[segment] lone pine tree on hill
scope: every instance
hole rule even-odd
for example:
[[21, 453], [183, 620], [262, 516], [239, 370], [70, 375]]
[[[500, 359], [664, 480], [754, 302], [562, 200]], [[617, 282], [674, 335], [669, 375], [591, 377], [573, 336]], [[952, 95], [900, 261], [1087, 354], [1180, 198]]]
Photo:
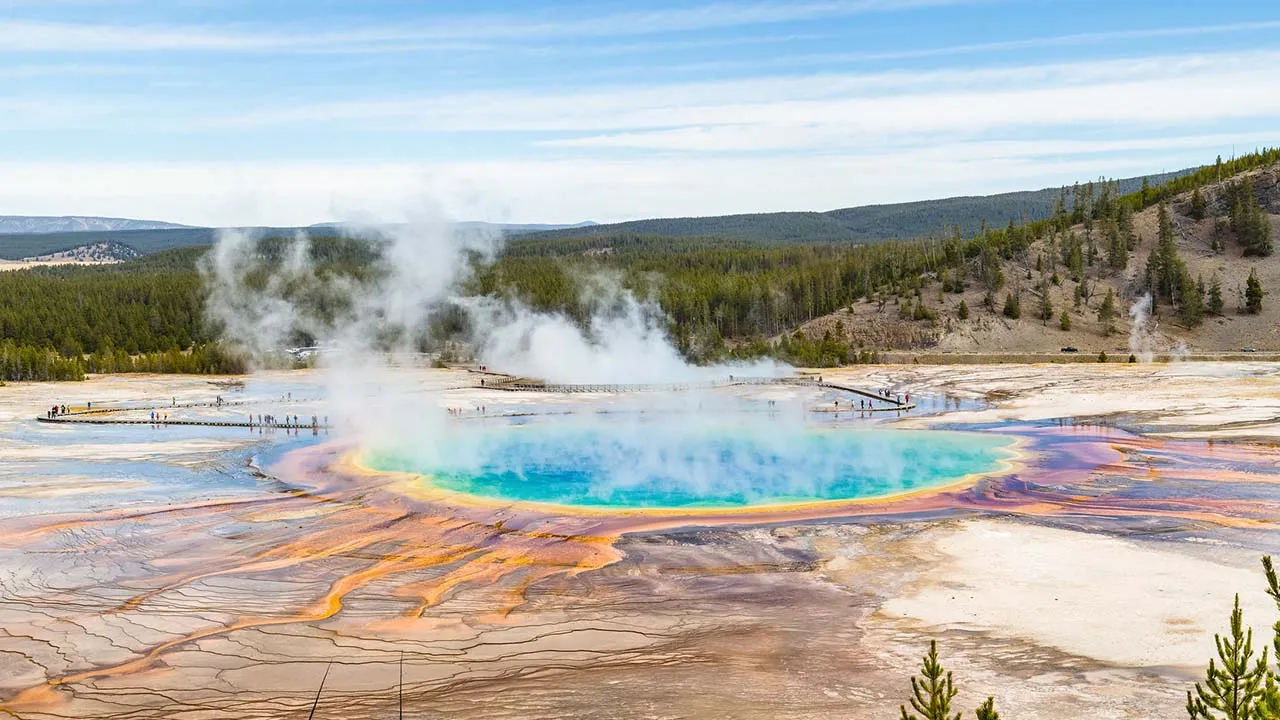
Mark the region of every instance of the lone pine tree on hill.
[[1013, 319], [1019, 319], [1021, 314], [1020, 306], [1020, 302], [1016, 294], [1008, 293], [1003, 309], [1003, 315], [1008, 318]]
[[1221, 315], [1224, 308], [1224, 303], [1220, 281], [1215, 273], [1212, 279], [1208, 292], [1207, 303], [1207, 308], [1210, 313], [1214, 315]]
[[1193, 190], [1190, 203], [1190, 214], [1192, 218], [1198, 221], [1204, 219], [1207, 214], [1206, 202], [1204, 196], [1199, 187]]
[[1259, 280], [1255, 269], [1251, 268], [1246, 284], [1245, 298], [1246, 302], [1245, 309], [1248, 314], [1257, 314], [1261, 312], [1264, 293]]
[[1054, 310], [1050, 296], [1050, 291], [1048, 283], [1042, 284], [1038, 316], [1042, 321], [1043, 325], [1047, 326], [1048, 321], [1052, 319], [1054, 314]]
[[1115, 330], [1114, 321], [1117, 316], [1117, 312], [1114, 291], [1109, 288], [1107, 293], [1097, 312], [1098, 319], [1103, 325], [1103, 335], [1111, 335]]
[[1204, 306], [1204, 286], [1202, 281], [1198, 282], [1192, 281], [1189, 274], [1185, 270], [1180, 274], [1179, 283], [1179, 305], [1178, 310], [1179, 318], [1186, 327], [1191, 328], [1199, 326], [1203, 322]]

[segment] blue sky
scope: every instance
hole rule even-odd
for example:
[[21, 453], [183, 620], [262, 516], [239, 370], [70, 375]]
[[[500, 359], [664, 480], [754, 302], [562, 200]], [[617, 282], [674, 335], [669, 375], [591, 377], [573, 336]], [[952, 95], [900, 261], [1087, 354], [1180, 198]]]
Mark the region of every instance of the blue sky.
[[425, 215], [518, 222], [562, 222], [836, 207], [1050, 186], [1096, 177], [1137, 175], [1192, 165], [1280, 141], [1280, 6], [1272, 0], [809, 0], [616, 2], [241, 0], [0, 0], [0, 214], [104, 214], [208, 224], [293, 224], [356, 219], [400, 220]]

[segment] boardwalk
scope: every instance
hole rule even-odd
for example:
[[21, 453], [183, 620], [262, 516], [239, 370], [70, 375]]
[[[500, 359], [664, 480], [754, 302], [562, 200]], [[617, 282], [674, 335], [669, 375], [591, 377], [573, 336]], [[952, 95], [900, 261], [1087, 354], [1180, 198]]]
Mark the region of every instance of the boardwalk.
[[302, 430], [306, 429], [329, 430], [331, 425], [304, 423], [266, 423], [242, 421], [186, 420], [163, 420], [73, 417], [66, 415], [52, 417], [40, 416], [35, 418], [38, 422], [54, 424], [122, 425], [181, 426], [227, 427]]
[[[820, 376], [768, 377], [731, 376], [728, 380], [683, 383], [627, 384], [548, 384], [529, 379], [486, 373], [484, 382], [451, 389], [484, 389], [517, 392], [531, 392], [565, 394], [615, 394], [653, 392], [683, 392], [745, 386], [794, 386], [823, 388], [858, 396], [883, 404], [877, 407], [868, 402], [866, 407], [835, 408], [826, 412], [873, 413], [910, 411], [917, 406], [897, 396], [843, 384], [823, 381]], [[34, 418], [39, 422], [56, 424], [186, 426], [297, 430], [330, 430], [331, 425], [320, 422], [254, 422], [250, 420], [152, 419], [124, 419], [113, 416], [128, 412], [165, 412], [178, 409], [201, 408], [219, 409], [238, 406], [310, 402], [316, 399], [282, 399], [195, 402], [124, 406], [104, 406], [72, 410], [53, 416], [44, 415]], [[494, 414], [474, 413], [467, 417], [521, 417], [548, 413], [500, 411]]]
[[679, 392], [697, 390], [706, 390], [749, 385], [784, 385], [826, 388], [859, 396], [885, 404], [889, 407], [863, 408], [868, 411], [882, 412], [912, 409], [916, 406], [897, 396], [837, 383], [825, 382], [818, 377], [808, 376], [784, 377], [733, 377], [727, 380], [692, 383], [630, 384], [547, 384], [513, 378], [507, 381], [487, 381], [483, 389], [566, 394], [586, 393], [615, 394], [645, 392]]
[[38, 422], [54, 424], [126, 425], [227, 427], [293, 430], [328, 430], [331, 426], [324, 423], [296, 422], [254, 422], [247, 420], [225, 420], [175, 419], [171, 420], [143, 418], [139, 419], [123, 419], [109, 416], [127, 412], [161, 412], [192, 408], [222, 408], [253, 405], [300, 403], [310, 401], [302, 398], [295, 398], [273, 399], [267, 400], [251, 400], [195, 402], [124, 406], [104, 406], [73, 410], [53, 416], [43, 415], [35, 418]]

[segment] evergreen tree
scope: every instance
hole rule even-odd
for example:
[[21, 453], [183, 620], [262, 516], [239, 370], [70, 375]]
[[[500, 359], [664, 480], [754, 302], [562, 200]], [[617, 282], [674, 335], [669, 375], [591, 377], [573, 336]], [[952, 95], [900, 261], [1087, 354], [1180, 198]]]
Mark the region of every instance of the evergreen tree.
[[1160, 294], [1158, 290], [1159, 279], [1161, 275], [1161, 267], [1160, 254], [1156, 248], [1149, 252], [1143, 275], [1143, 285], [1151, 297], [1151, 303], [1153, 311], [1158, 306]]
[[1020, 307], [1020, 302], [1017, 295], [1009, 292], [1003, 307], [1003, 315], [1008, 318], [1013, 319], [1019, 319], [1021, 314]]
[[1257, 314], [1261, 312], [1264, 293], [1259, 279], [1256, 273], [1256, 269], [1252, 268], [1246, 282], [1246, 293], [1245, 291], [1246, 302], [1245, 311], [1250, 314]]
[[1114, 321], [1117, 316], [1116, 302], [1113, 289], [1108, 288], [1108, 292], [1100, 306], [1097, 312], [1098, 319], [1103, 325], [1103, 335], [1111, 335], [1115, 330]]
[[963, 320], [969, 319], [970, 313], [966, 302], [962, 298], [957, 309], [957, 315], [958, 319]]
[[1129, 251], [1128, 242], [1122, 234], [1119, 226], [1115, 220], [1110, 220], [1106, 228], [1108, 259], [1108, 265], [1114, 270], [1123, 270], [1127, 265], [1129, 257]]
[[1207, 308], [1210, 313], [1214, 315], [1222, 315], [1224, 307], [1221, 284], [1219, 279], [1215, 273], [1212, 279], [1211, 283], [1207, 292]]
[[994, 698], [990, 697], [975, 710], [975, 715], [978, 720], [999, 720], [1000, 716], [994, 707]]
[[1137, 248], [1138, 240], [1133, 221], [1133, 211], [1129, 204], [1125, 203], [1120, 203], [1117, 220], [1119, 227], [1119, 231], [1128, 251], [1132, 251]]
[[1197, 327], [1203, 321], [1204, 307], [1202, 287], [1203, 283], [1198, 284], [1191, 279], [1190, 275], [1184, 268], [1180, 274], [1179, 285], [1179, 304], [1178, 311], [1180, 319], [1185, 326], [1191, 328]]
[[1258, 202], [1253, 183], [1249, 176], [1238, 182], [1228, 184], [1226, 191], [1227, 199], [1230, 204], [1230, 226], [1242, 247], [1244, 256], [1269, 256], [1273, 251], [1269, 217]]
[[1197, 221], [1203, 220], [1207, 214], [1206, 202], [1200, 188], [1196, 187], [1193, 191], [1190, 204], [1190, 216]]
[[1185, 270], [1184, 265], [1178, 255], [1174, 228], [1167, 204], [1161, 202], [1158, 212], [1158, 221], [1159, 229], [1157, 246], [1148, 260], [1148, 288], [1154, 296], [1173, 302], [1178, 301], [1181, 290], [1180, 279]]
[[1268, 675], [1267, 662], [1268, 649], [1264, 646], [1261, 656], [1253, 661], [1252, 629], [1245, 630], [1242, 621], [1242, 614], [1237, 593], [1231, 615], [1229, 636], [1214, 635], [1220, 666], [1212, 658], [1207, 669], [1204, 684], [1196, 683], [1194, 692], [1188, 690], [1186, 708], [1191, 720], [1253, 720], [1259, 716], [1260, 706], [1265, 702], [1264, 683]]
[[1061, 331], [1068, 332], [1071, 330], [1071, 319], [1067, 310], [1063, 310], [1060, 316], [1059, 325]]
[[1054, 315], [1054, 310], [1050, 295], [1050, 288], [1048, 284], [1044, 283], [1041, 288], [1041, 293], [1038, 316], [1042, 321], [1042, 325], [1047, 326], [1048, 321], [1052, 319]]
[[[1280, 717], [1280, 687], [1277, 672], [1273, 670], [1268, 672], [1263, 691], [1263, 696], [1257, 715], [1261, 720], [1274, 720]], [[1280, 610], [1280, 583], [1273, 565], [1271, 556], [1263, 556], [1262, 563], [1267, 582], [1267, 593]], [[1273, 625], [1273, 637], [1272, 646], [1275, 652], [1275, 657], [1280, 660], [1280, 621], [1276, 621]]]
[[924, 680], [918, 680], [915, 676], [911, 677], [912, 696], [909, 701], [912, 708], [918, 714], [909, 713], [906, 705], [900, 706], [900, 720], [959, 720], [961, 712], [951, 713], [950, 705], [957, 692], [953, 685], [952, 674], [943, 668], [937, 658], [936, 640], [932, 640], [928, 654], [922, 660], [921, 674]]

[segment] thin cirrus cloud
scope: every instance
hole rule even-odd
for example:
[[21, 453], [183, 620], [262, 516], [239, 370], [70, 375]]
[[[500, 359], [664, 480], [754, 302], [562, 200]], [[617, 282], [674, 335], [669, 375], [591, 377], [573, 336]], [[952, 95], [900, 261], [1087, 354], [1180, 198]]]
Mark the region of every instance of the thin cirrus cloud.
[[544, 19], [498, 15], [477, 17], [435, 18], [428, 22], [398, 26], [365, 26], [341, 31], [277, 32], [250, 26], [220, 25], [117, 25], [18, 20], [0, 20], [0, 52], [93, 52], [204, 51], [223, 52], [302, 51], [306, 52], [397, 51], [421, 49], [445, 40], [469, 45], [488, 40], [625, 37], [810, 21], [872, 13], [897, 12], [942, 6], [975, 4], [994, 0], [832, 0], [823, 2], [798, 2], [718, 3], [653, 11], [636, 11], [584, 17], [551, 17]]
[[[836, 140], [842, 145], [874, 144], [894, 135], [925, 132], [980, 133], [1003, 128], [1119, 124], [1172, 126], [1218, 120], [1274, 116], [1280, 112], [1280, 78], [1268, 69], [1280, 65], [1280, 52], [1260, 51], [993, 68], [792, 77], [769, 77], [562, 92], [467, 93], [426, 98], [379, 99], [318, 103], [207, 118], [211, 126], [237, 128], [285, 127], [298, 123], [332, 123], [356, 128], [434, 132], [566, 134], [570, 137], [535, 137], [530, 141], [539, 146], [582, 149], [631, 148], [706, 152], [798, 148]], [[1178, 102], [1178, 97], [1195, 97], [1197, 102]]]
[[[705, 152], [823, 149], [854, 149], [878, 146], [887, 140], [915, 134], [974, 135], [1002, 129], [1129, 125], [1164, 127], [1231, 120], [1275, 117], [1280, 114], [1280, 80], [1262, 71], [1252, 78], [1203, 77], [1192, 79], [1170, 79], [1026, 91], [965, 93], [794, 103], [770, 107], [707, 113], [707, 120], [720, 123], [656, 131], [623, 133], [544, 141], [545, 145], [570, 148], [619, 148]], [[1200, 101], [1167, 107], [1167, 99], [1184, 92], [1196, 96]]]
[[[1072, 47], [1157, 39], [1203, 37], [1257, 33], [1280, 29], [1280, 21], [1263, 21], [1064, 34], [1022, 39], [869, 52], [836, 52], [784, 54], [772, 57], [741, 60], [714, 60], [665, 66], [666, 71], [701, 72], [749, 69], [762, 70], [796, 67], [838, 65], [843, 64], [921, 59]], [[614, 68], [611, 72], [624, 73], [628, 68]]]

